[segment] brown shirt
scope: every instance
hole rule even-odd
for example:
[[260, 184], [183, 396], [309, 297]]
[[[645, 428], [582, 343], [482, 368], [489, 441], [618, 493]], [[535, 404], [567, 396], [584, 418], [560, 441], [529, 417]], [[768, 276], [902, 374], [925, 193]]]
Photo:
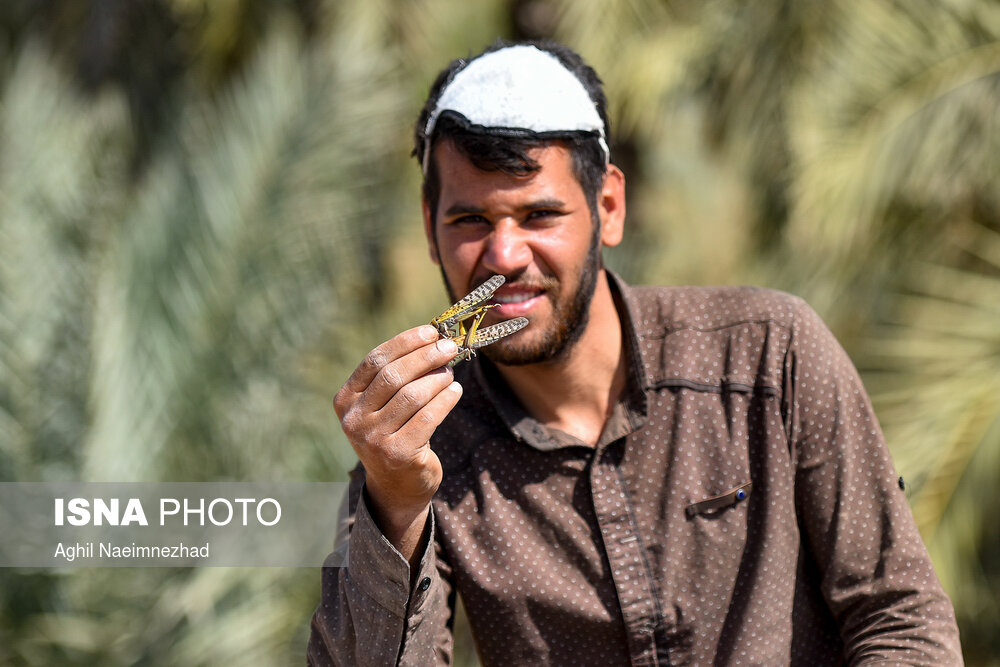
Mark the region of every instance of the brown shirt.
[[488, 665], [827, 665], [852, 664], [959, 665], [962, 658], [952, 609], [932, 570], [867, 398], [853, 366], [822, 322], [801, 300], [778, 292], [749, 288], [629, 288], [612, 276], [629, 359], [629, 384], [595, 449], [542, 425], [526, 414], [491, 366], [481, 360], [460, 366], [456, 375], [466, 392], [431, 442], [444, 464], [444, 482], [433, 500], [432, 539], [411, 585], [408, 564], [378, 531], [364, 506], [362, 471], [355, 471], [349, 495], [350, 566], [324, 569], [322, 599], [313, 619], [309, 664], [426, 665], [449, 662], [451, 609], [457, 592], [465, 604], [481, 660]]

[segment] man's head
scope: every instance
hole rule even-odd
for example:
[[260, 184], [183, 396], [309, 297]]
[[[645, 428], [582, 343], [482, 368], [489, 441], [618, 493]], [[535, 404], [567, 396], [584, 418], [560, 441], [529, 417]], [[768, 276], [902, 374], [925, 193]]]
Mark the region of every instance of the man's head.
[[509, 279], [494, 297], [500, 305], [491, 311], [487, 323], [524, 315], [532, 322], [528, 328], [484, 350], [497, 363], [513, 365], [550, 361], [563, 355], [586, 328], [590, 303], [600, 272], [600, 246], [619, 242], [624, 214], [624, 180], [619, 170], [607, 162], [605, 99], [596, 74], [576, 54], [562, 46], [548, 44], [541, 47], [497, 45], [470, 61], [455, 61], [437, 78], [417, 125], [415, 153], [424, 170], [424, 217], [432, 258], [439, 264], [450, 294], [455, 299], [497, 272]]
[[[565, 141], [572, 153], [574, 172], [592, 208], [596, 207], [596, 200], [610, 155], [607, 145], [610, 129], [606, 111], [607, 103], [599, 76], [576, 52], [560, 44], [548, 41], [517, 43], [499, 41], [474, 58], [453, 60], [438, 76], [433, 84], [415, 127], [413, 154], [422, 165], [424, 176], [423, 195], [435, 215], [440, 188], [440, 176], [433, 159], [434, 145], [448, 139], [481, 170], [496, 170], [515, 175], [525, 175], [539, 169], [527, 154], [530, 149], [550, 144], [555, 138]], [[511, 72], [512, 82], [503, 82], [491, 90], [493, 84], [482, 79], [464, 83], [469, 94], [459, 104], [470, 98], [481, 100], [486, 118], [469, 118], [445, 105], [443, 109], [437, 108], [444, 92], [455, 92], [452, 84], [458, 75], [488, 55], [522, 49], [521, 59], [514, 65], [532, 67], [532, 59], [542, 63], [554, 59], [568, 75], [572, 75], [590, 101], [589, 130], [573, 130], [561, 126], [558, 110], [545, 119], [534, 121], [545, 125], [543, 130], [525, 128], [531, 121], [532, 112], [519, 107], [527, 100], [489, 99], [490, 94], [508, 96], [517, 83], [533, 72]], [[579, 95], [570, 100], [552, 85], [547, 92], [554, 99], [532, 101], [533, 109], [548, 110], [558, 105], [580, 109]], [[545, 85], [545, 74], [535, 80], [540, 85]], [[533, 91], [528, 86], [521, 94], [530, 95]], [[487, 120], [489, 125], [481, 125], [477, 120]], [[575, 117], [571, 122], [581, 124]]]

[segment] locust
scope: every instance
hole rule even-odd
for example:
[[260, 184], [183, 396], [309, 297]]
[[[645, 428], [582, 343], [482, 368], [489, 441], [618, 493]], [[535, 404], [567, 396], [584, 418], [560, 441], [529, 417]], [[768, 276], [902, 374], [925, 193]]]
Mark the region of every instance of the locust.
[[[462, 361], [470, 360], [477, 355], [476, 350], [496, 342], [502, 338], [518, 331], [528, 324], [528, 318], [518, 317], [482, 328], [480, 326], [488, 311], [499, 304], [486, 304], [492, 295], [505, 281], [505, 277], [501, 275], [494, 275], [432, 320], [430, 324], [436, 328], [440, 336], [452, 339], [458, 347], [458, 353], [447, 365], [452, 366]], [[465, 324], [471, 319], [469, 326]]]

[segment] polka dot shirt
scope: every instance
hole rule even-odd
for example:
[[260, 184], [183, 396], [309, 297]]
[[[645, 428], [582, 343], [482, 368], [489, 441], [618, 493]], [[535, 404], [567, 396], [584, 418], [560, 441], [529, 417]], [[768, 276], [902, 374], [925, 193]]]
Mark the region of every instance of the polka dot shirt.
[[477, 360], [456, 370], [466, 393], [431, 441], [445, 468], [444, 481], [433, 502], [432, 540], [415, 573], [375, 528], [363, 501], [363, 471], [357, 469], [350, 494], [350, 566], [323, 570], [323, 599], [314, 617], [310, 664], [448, 664], [451, 647], [449, 624], [456, 593], [464, 601], [481, 661], [486, 665], [832, 665], [872, 662], [936, 666], [962, 664], [951, 604], [941, 589], [919, 537], [864, 390], [851, 363], [822, 322], [801, 300], [778, 292], [749, 288], [632, 288], [610, 275], [625, 334], [630, 382], [595, 448], [538, 423], [520, 406], [488, 363]]

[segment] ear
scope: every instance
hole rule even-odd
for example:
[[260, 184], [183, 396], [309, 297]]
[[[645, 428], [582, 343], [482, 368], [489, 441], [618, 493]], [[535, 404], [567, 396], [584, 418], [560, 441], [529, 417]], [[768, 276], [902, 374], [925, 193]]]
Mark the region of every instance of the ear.
[[434, 232], [434, 222], [431, 218], [430, 207], [425, 197], [422, 201], [422, 214], [425, 234], [428, 245], [428, 249], [431, 261], [437, 265], [441, 265]]
[[617, 246], [622, 241], [626, 211], [625, 194], [625, 178], [623, 173], [616, 165], [610, 164], [606, 171], [602, 188], [598, 200], [598, 208], [601, 221], [601, 240], [603, 245], [607, 247]]

